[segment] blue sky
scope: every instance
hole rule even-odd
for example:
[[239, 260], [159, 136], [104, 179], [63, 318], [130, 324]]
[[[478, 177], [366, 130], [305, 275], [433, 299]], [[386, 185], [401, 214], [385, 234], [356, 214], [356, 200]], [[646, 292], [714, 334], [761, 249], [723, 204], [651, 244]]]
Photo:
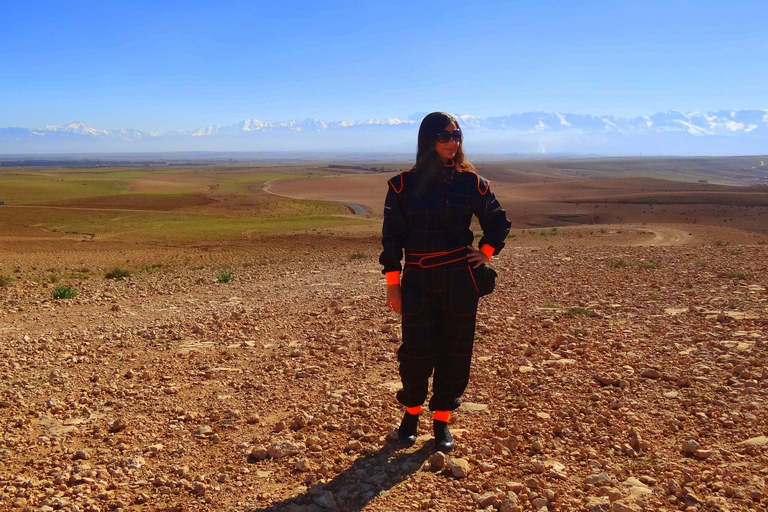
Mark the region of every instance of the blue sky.
[[187, 1], [67, 1], [5, 2], [0, 17], [0, 127], [34, 127], [80, 121], [97, 128], [134, 128], [147, 131], [188, 130], [207, 124], [229, 125], [247, 118], [286, 120], [313, 117], [330, 120], [396, 117], [436, 110], [487, 116], [533, 111], [549, 111], [634, 116], [672, 109], [686, 111], [768, 108], [768, 1], [592, 1], [422, 2], [391, 0], [386, 2], [340, 1], [335, 2]]

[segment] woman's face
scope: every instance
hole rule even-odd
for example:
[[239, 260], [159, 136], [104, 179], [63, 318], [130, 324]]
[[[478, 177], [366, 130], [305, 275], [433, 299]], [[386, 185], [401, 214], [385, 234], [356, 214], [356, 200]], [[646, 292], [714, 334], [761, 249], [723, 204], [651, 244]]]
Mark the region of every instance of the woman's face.
[[[435, 150], [444, 163], [453, 159], [459, 147], [460, 142], [455, 141], [452, 137], [447, 142], [443, 143], [436, 140], [435, 143]], [[458, 128], [454, 122], [450, 122], [444, 129], [452, 133]]]

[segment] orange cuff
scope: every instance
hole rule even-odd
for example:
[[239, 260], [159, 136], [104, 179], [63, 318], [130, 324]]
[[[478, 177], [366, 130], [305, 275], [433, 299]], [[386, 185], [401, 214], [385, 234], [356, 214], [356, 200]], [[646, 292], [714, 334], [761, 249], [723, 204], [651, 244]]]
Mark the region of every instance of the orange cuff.
[[482, 252], [488, 257], [489, 261], [493, 256], [495, 252], [494, 248], [488, 244], [484, 244], [480, 249], [481, 253]]
[[386, 279], [386, 284], [389, 285], [399, 285], [400, 283], [400, 272], [398, 271], [390, 271], [385, 273]]
[[422, 406], [415, 406], [413, 407], [406, 407], [407, 412], [411, 415], [419, 415], [422, 409]]
[[439, 421], [445, 422], [446, 423], [449, 421], [450, 417], [450, 411], [434, 411], [433, 415], [433, 419]]

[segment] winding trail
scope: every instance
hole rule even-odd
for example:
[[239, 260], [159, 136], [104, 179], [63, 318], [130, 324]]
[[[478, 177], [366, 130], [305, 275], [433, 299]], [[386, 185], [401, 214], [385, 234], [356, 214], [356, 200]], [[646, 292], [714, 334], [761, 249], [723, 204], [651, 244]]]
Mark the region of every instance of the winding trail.
[[[628, 244], [630, 246], [642, 247], [657, 246], [674, 246], [686, 244], [692, 239], [692, 235], [687, 230], [671, 228], [664, 226], [653, 225], [649, 226], [642, 226], [643, 230], [654, 234], [654, 239]], [[636, 228], [639, 226], [630, 226]]]
[[359, 204], [350, 202], [308, 198], [304, 197], [297, 197], [283, 194], [279, 194], [272, 191], [271, 188], [272, 183], [278, 181], [285, 181], [280, 179], [275, 179], [265, 182], [262, 188], [265, 192], [275, 196], [298, 200], [308, 200], [326, 202], [340, 204], [349, 210], [353, 215], [369, 215], [371, 212], [363, 206]]

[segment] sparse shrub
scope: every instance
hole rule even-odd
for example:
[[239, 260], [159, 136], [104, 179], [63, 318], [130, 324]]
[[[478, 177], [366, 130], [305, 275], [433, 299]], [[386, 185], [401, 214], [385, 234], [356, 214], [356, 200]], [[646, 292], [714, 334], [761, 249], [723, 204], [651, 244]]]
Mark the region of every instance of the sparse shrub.
[[552, 309], [558, 309], [561, 307], [557, 304], [549, 301], [545, 303], [543, 307], [545, 308]]
[[656, 269], [660, 268], [660, 264], [657, 262], [642, 262], [644, 263], [640, 263], [639, 268], [642, 269]]
[[742, 271], [732, 270], [731, 270], [726, 273], [726, 277], [732, 279], [742, 280], [746, 280], [749, 279], [749, 274], [746, 273]]
[[572, 331], [572, 334], [577, 337], [582, 337], [586, 335], [587, 335], [587, 331], [582, 329], [574, 329], [576, 330]]
[[9, 286], [13, 283], [13, 278], [5, 276], [0, 276], [0, 287], [4, 287]]
[[127, 277], [131, 276], [130, 272], [119, 267], [115, 267], [112, 271], [109, 272], [104, 276], [108, 279], [118, 280], [122, 280]]
[[69, 286], [60, 286], [53, 289], [51, 293], [53, 299], [59, 300], [60, 299], [70, 299], [76, 297], [78, 294], [78, 290]]
[[591, 312], [588, 308], [580, 307], [570, 307], [565, 313], [566, 315], [571, 317], [576, 316], [589, 316]]
[[696, 266], [700, 268], [706, 268], [707, 266], [707, 262], [703, 260], [699, 260], [696, 262]]
[[719, 240], [715, 242], [715, 245], [718, 247], [723, 247], [727, 245], [727, 242], [724, 242]]
[[230, 282], [233, 278], [233, 274], [231, 271], [227, 270], [221, 270], [216, 274], [217, 282], [220, 283], [226, 283]]
[[350, 260], [354, 260], [361, 259], [365, 258], [365, 254], [359, 251], [354, 251], [356, 252], [351, 253], [349, 257]]
[[619, 258], [620, 259], [615, 259], [608, 262], [609, 266], [612, 268], [626, 268], [630, 265], [623, 259]]

